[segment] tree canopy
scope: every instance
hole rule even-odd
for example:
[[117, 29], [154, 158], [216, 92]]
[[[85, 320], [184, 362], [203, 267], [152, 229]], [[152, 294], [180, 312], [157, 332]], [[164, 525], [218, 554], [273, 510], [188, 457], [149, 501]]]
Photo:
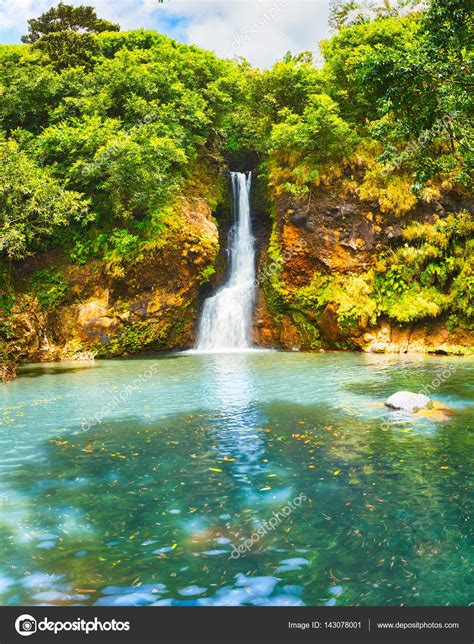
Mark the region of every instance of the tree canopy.
[[[4, 190], [17, 195], [3, 212], [3, 232], [11, 239], [22, 239], [15, 256], [33, 252], [47, 243], [69, 246], [83, 242], [84, 225], [91, 240], [105, 231], [123, 230], [140, 240], [160, 233], [160, 215], [184, 188], [194, 172], [206, 163], [240, 163], [247, 158], [258, 159], [260, 171], [277, 190], [304, 197], [333, 170], [351, 175], [357, 167], [357, 184], [353, 188], [360, 197], [403, 216], [419, 200], [436, 199], [442, 190], [468, 191], [472, 168], [471, 128], [468, 117], [472, 110], [472, 52], [469, 47], [472, 24], [468, 3], [462, 0], [432, 0], [423, 11], [416, 3], [403, 2], [355, 19], [339, 19], [335, 34], [321, 45], [325, 65], [318, 69], [309, 53], [288, 54], [268, 70], [254, 69], [244, 60], [227, 61], [197, 47], [184, 45], [153, 31], [119, 32], [120, 27], [98, 17], [92, 7], [70, 7], [62, 3], [31, 22], [25, 46], [0, 46], [0, 129], [3, 153], [13, 173], [9, 179], [3, 171]], [[28, 235], [14, 210], [32, 206], [31, 194], [35, 194], [36, 222], [49, 221]], [[22, 181], [28, 186], [28, 197], [20, 197]], [[348, 13], [348, 4], [338, 3], [337, 10]]]
[[24, 258], [30, 250], [50, 236], [60, 227], [71, 223], [84, 221], [88, 216], [87, 203], [79, 194], [66, 189], [46, 171], [36, 166], [32, 160], [24, 153], [14, 141], [0, 141], [0, 251], [5, 253], [7, 257], [14, 259]]
[[52, 8], [37, 18], [28, 20], [29, 30], [27, 35], [22, 36], [22, 42], [31, 44], [36, 42], [41, 38], [47, 35], [67, 31], [71, 31], [81, 33], [98, 33], [106, 31], [120, 31], [120, 26], [98, 17], [94, 8], [89, 6], [83, 6], [75, 7], [61, 2], [58, 6]]

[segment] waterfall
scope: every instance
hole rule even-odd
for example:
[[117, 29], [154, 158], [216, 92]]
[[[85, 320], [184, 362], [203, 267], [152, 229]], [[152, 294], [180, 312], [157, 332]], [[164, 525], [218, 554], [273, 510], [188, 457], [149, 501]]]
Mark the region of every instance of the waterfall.
[[197, 351], [212, 352], [237, 351], [250, 348], [250, 331], [255, 288], [255, 259], [254, 240], [252, 236], [250, 204], [251, 173], [231, 172], [234, 207], [233, 212], [234, 220], [229, 237], [229, 275], [227, 280], [219, 290], [205, 301], [199, 325]]

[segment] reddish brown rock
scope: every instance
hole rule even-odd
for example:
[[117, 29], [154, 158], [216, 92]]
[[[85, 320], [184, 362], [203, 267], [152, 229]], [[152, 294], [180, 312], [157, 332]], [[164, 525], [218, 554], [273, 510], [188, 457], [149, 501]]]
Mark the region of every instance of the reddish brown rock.
[[64, 302], [50, 310], [45, 310], [27, 288], [17, 294], [18, 305], [11, 318], [14, 329], [14, 337], [11, 344], [22, 359], [30, 361], [69, 358], [92, 347], [103, 355], [117, 355], [149, 349], [172, 349], [193, 346], [203, 271], [214, 263], [218, 250], [218, 232], [206, 202], [202, 199], [193, 199], [191, 204], [182, 198], [169, 231], [169, 240], [165, 230], [161, 243], [144, 250], [141, 259], [127, 269], [115, 268], [109, 272], [94, 259], [84, 265], [71, 264], [68, 258], [57, 253], [38, 255], [22, 267], [25, 284], [31, 272], [52, 267], [61, 271], [62, 278], [70, 285]]
[[343, 333], [338, 321], [337, 312], [333, 304], [328, 304], [322, 314], [317, 321], [317, 325], [321, 332], [323, 338], [329, 345], [333, 345], [343, 337]]

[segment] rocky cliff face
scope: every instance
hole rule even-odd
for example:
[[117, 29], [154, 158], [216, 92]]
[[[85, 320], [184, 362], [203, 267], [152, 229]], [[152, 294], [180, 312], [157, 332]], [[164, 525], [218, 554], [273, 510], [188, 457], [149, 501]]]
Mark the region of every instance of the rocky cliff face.
[[[259, 248], [257, 300], [252, 340], [260, 346], [293, 350], [360, 350], [374, 352], [428, 352], [461, 354], [472, 352], [474, 337], [468, 327], [449, 325], [446, 315], [428, 316], [403, 323], [383, 313], [371, 314], [371, 299], [374, 295], [364, 280], [373, 273], [383, 254], [404, 244], [404, 227], [414, 222], [430, 224], [436, 215], [468, 208], [470, 204], [457, 197], [450, 196], [435, 204], [419, 206], [402, 218], [382, 212], [376, 206], [349, 195], [341, 196], [338, 186], [322, 186], [312, 195], [311, 203], [304, 204], [285, 194], [275, 197], [273, 221], [269, 220], [264, 207], [257, 203], [255, 232]], [[91, 260], [82, 265], [73, 262], [58, 250], [34, 256], [19, 267], [15, 278], [16, 294], [14, 306], [0, 322], [8, 331], [10, 351], [19, 359], [30, 362], [87, 357], [88, 352], [104, 357], [136, 354], [145, 351], [184, 349], [194, 345], [198, 314], [203, 295], [202, 286], [207, 283], [207, 291], [219, 284], [222, 274], [208, 282], [217, 264], [220, 274], [225, 270], [222, 247], [225, 243], [226, 222], [218, 230], [205, 198], [181, 199], [173, 217], [159, 241], [144, 248], [135, 262], [127, 265], [120, 271], [111, 271], [103, 261]], [[52, 272], [61, 276], [59, 282], [51, 287], [41, 283], [41, 277]], [[342, 309], [350, 311], [354, 299], [354, 313], [343, 319]]]
[[[83, 266], [71, 263], [63, 254], [52, 252], [36, 256], [23, 264], [17, 277], [18, 288], [15, 303], [8, 320], [10, 327], [10, 346], [21, 359], [29, 361], [41, 361], [76, 358], [88, 351], [100, 356], [126, 355], [148, 350], [167, 350], [188, 348], [193, 344], [201, 285], [212, 271], [218, 251], [218, 231], [206, 202], [202, 199], [182, 200], [174, 222], [156, 248], [143, 252], [139, 260], [126, 268], [123, 274], [110, 274], [104, 264], [98, 261], [90, 261]], [[60, 302], [46, 307], [36, 291], [41, 291], [41, 284], [32, 289], [32, 276], [42, 274], [52, 269], [60, 273], [65, 292]]]
[[[335, 292], [334, 278], [349, 284], [345, 298], [351, 301], [350, 280], [357, 276], [364, 278], [374, 270], [381, 254], [404, 243], [403, 228], [415, 222], [428, 224], [445, 215], [448, 210], [453, 212], [470, 208], [471, 203], [459, 196], [447, 195], [437, 203], [419, 205], [402, 218], [390, 213], [382, 214], [376, 203], [368, 203], [348, 194], [341, 198], [340, 185], [331, 187], [320, 187], [312, 197], [310, 204], [303, 204], [288, 195], [276, 197], [274, 223], [269, 242], [261, 254], [259, 268], [259, 291], [257, 301], [254, 334], [255, 343], [268, 347], [278, 347], [288, 350], [348, 349], [375, 352], [405, 353], [410, 352], [463, 353], [470, 352], [474, 346], [474, 335], [468, 328], [450, 328], [444, 315], [429, 317], [402, 323], [383, 314], [371, 320], [364, 314], [356, 315], [349, 321], [341, 322], [337, 300], [331, 301], [330, 284]], [[305, 294], [310, 287], [316, 303], [309, 304]], [[359, 294], [353, 293], [354, 301]]]

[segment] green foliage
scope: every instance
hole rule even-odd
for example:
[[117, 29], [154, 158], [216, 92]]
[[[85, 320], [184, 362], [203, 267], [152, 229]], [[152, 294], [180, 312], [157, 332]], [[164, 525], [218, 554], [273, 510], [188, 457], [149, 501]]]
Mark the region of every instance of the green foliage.
[[[425, 11], [414, 10], [414, 2], [403, 0], [367, 10], [357, 0], [340, 3], [332, 13], [336, 34], [322, 45], [325, 66], [319, 70], [309, 53], [289, 54], [268, 70], [253, 69], [247, 62], [221, 60], [211, 53], [176, 42], [153, 31], [119, 32], [118, 26], [98, 18], [93, 8], [61, 5], [30, 21], [25, 46], [0, 46], [0, 258], [6, 265], [41, 250], [58, 246], [80, 265], [96, 258], [110, 275], [124, 275], [125, 268], [166, 244], [179, 245], [182, 222], [174, 207], [181, 194], [203, 194], [213, 208], [221, 201], [221, 188], [193, 185], [200, 169], [212, 166], [214, 178], [228, 160], [234, 167], [260, 166], [260, 178], [276, 193], [308, 198], [308, 209], [316, 187], [337, 177], [343, 194], [357, 195], [383, 226], [388, 213], [409, 218], [419, 200], [432, 205], [447, 191], [466, 192], [472, 170], [472, 131], [468, 116], [472, 113], [472, 59], [470, 6], [465, 0], [432, 0]], [[317, 347], [319, 340], [312, 321], [330, 302], [337, 308], [341, 325], [372, 324], [381, 314], [403, 323], [444, 315], [454, 325], [468, 325], [473, 312], [472, 222], [465, 213], [404, 226], [404, 242], [381, 255], [377, 264], [362, 274], [314, 274], [311, 285], [296, 291], [283, 282], [283, 264], [275, 222], [265, 269], [259, 278], [272, 314], [292, 316], [305, 342]], [[144, 346], [161, 346], [164, 331], [144, 323], [128, 328], [108, 351], [135, 351]], [[51, 309], [67, 299], [67, 284], [58, 272], [36, 275], [33, 287], [43, 307]], [[214, 266], [198, 267], [202, 284], [212, 277]], [[198, 181], [209, 183], [206, 172]]]
[[[468, 68], [466, 6], [459, 0], [454, 1], [452, 14], [435, 0], [425, 14], [413, 13], [404, 18], [388, 10], [342, 29], [322, 46], [326, 64], [321, 72], [308, 53], [287, 56], [268, 70], [253, 70], [247, 63], [224, 61], [210, 53], [175, 42], [153, 31], [118, 32], [118, 27], [98, 18], [90, 7], [71, 7], [62, 4], [30, 23], [30, 35], [25, 39], [35, 47], [0, 46], [0, 129], [19, 145], [15, 154], [24, 155], [66, 190], [83, 195], [99, 228], [128, 227], [130, 221], [148, 221], [181, 191], [194, 166], [205, 157], [221, 162], [223, 152], [239, 163], [242, 158], [260, 160], [273, 186], [301, 196], [355, 153], [356, 142], [378, 140], [385, 146], [377, 163], [372, 159], [361, 184], [361, 198], [379, 201], [383, 212], [391, 210], [404, 214], [422, 197], [425, 186], [441, 172], [444, 183], [467, 182], [468, 126], [465, 120], [470, 104], [465, 80]], [[380, 171], [416, 138], [449, 112], [457, 115], [405, 161], [403, 181], [397, 175], [385, 179]], [[60, 42], [82, 37], [90, 44], [82, 51], [73, 47], [70, 61]], [[433, 25], [442, 17], [445, 26], [438, 36]], [[448, 82], [447, 73], [456, 73], [456, 83]], [[57, 66], [56, 53], [66, 64]], [[40, 52], [35, 46], [44, 41]]]
[[32, 274], [31, 285], [41, 305], [45, 309], [52, 309], [65, 301], [69, 288], [68, 283], [64, 280], [59, 272], [53, 269], [42, 269]]
[[352, 275], [344, 276], [338, 275], [334, 280], [329, 291], [326, 294], [327, 300], [335, 303], [337, 307], [339, 319], [342, 325], [349, 324], [367, 323], [372, 324], [377, 320], [377, 304], [373, 297], [373, 278], [372, 271], [365, 275]]
[[433, 223], [414, 223], [404, 229], [405, 244], [389, 255], [380, 257], [375, 278], [375, 290], [377, 294], [379, 313], [384, 312], [399, 322], [408, 322], [429, 317], [435, 317], [444, 312], [451, 312], [461, 324], [469, 324], [473, 308], [473, 282], [469, 277], [472, 266], [472, 243], [469, 239], [474, 231], [474, 224], [470, 215], [465, 212], [456, 216], [452, 214], [443, 219], [438, 219]]
[[14, 337], [14, 331], [11, 319], [13, 309], [15, 302], [15, 294], [10, 291], [0, 289], [0, 344], [4, 340], [9, 340]]
[[67, 92], [64, 80], [43, 57], [41, 53], [22, 46], [8, 46], [0, 45], [0, 129], [8, 134], [15, 134], [15, 138], [20, 138], [25, 142], [32, 139], [34, 135], [38, 134], [49, 121], [55, 109], [62, 99], [61, 95]]
[[72, 7], [61, 2], [58, 6], [52, 8], [38, 18], [29, 20], [29, 33], [21, 38], [23, 42], [33, 44], [33, 48], [44, 53], [49, 61], [58, 69], [79, 66], [90, 66], [95, 55], [99, 53], [100, 47], [94, 34], [106, 31], [116, 31], [120, 29], [119, 25], [98, 18], [93, 7], [86, 6]]
[[322, 344], [320, 334], [314, 323], [311, 323], [305, 315], [300, 311], [291, 311], [290, 314], [292, 320], [299, 332], [301, 337], [303, 346], [310, 349], [315, 350], [321, 348]]
[[106, 250], [103, 257], [108, 264], [121, 264], [122, 262], [126, 264], [130, 263], [136, 256], [140, 243], [140, 238], [124, 229], [115, 229], [107, 241]]
[[282, 280], [283, 257], [281, 251], [278, 239], [278, 233], [276, 221], [275, 220], [272, 229], [268, 251], [268, 259], [266, 264], [258, 277], [259, 284], [265, 294], [266, 302], [270, 312], [277, 318], [284, 312], [288, 311], [289, 305], [287, 298], [288, 293]]
[[99, 45], [96, 38], [92, 34], [86, 33], [77, 33], [74, 31], [64, 31], [56, 33], [52, 33], [42, 36], [33, 46], [33, 48], [43, 53], [56, 69], [60, 70], [64, 68], [79, 66], [88, 67], [92, 65], [93, 59], [99, 52]]
[[473, 328], [474, 312], [474, 244], [471, 239], [466, 246], [466, 261], [464, 262], [460, 271], [453, 280], [451, 291], [451, 306], [449, 312], [449, 323], [453, 328], [460, 324]]
[[323, 309], [330, 300], [329, 294], [331, 293], [332, 279], [330, 275], [315, 271], [312, 279], [309, 285], [300, 289], [293, 294], [293, 297], [300, 307], [307, 310], [320, 311], [322, 312]]
[[284, 120], [274, 126], [270, 139], [270, 151], [272, 159], [277, 166], [287, 166], [291, 167], [290, 180], [285, 186], [288, 191], [293, 192], [292, 186], [298, 187], [317, 177], [320, 166], [339, 161], [352, 152], [357, 141], [357, 136], [350, 126], [341, 119], [338, 113], [338, 106], [327, 94], [319, 94], [310, 96], [301, 116], [287, 109], [280, 113]]
[[105, 345], [98, 342], [91, 348], [99, 355], [122, 355], [125, 353], [135, 353], [149, 349], [159, 350], [165, 348], [167, 342], [172, 341], [172, 337], [178, 337], [187, 321], [187, 311], [185, 306], [181, 318], [177, 322], [175, 318], [169, 320], [155, 319], [151, 319], [131, 322], [124, 325], [118, 334], [110, 339]]
[[270, 137], [274, 125], [283, 121], [289, 109], [293, 114], [301, 114], [307, 104], [309, 97], [323, 91], [323, 83], [320, 72], [313, 62], [310, 52], [304, 52], [295, 56], [287, 54], [282, 61], [278, 61], [271, 69], [261, 71], [252, 69], [245, 62], [230, 75], [227, 87], [231, 87], [234, 104], [238, 101], [239, 109], [230, 111], [224, 123], [225, 149], [232, 152], [267, 154]]
[[400, 297], [390, 303], [387, 307], [387, 311], [391, 318], [403, 323], [431, 317], [434, 318], [440, 314], [448, 302], [448, 298], [433, 288], [421, 288], [418, 284], [401, 293]]
[[69, 236], [62, 235], [63, 240], [69, 247], [69, 257], [72, 262], [82, 265], [86, 264], [91, 258], [98, 258], [103, 256], [103, 249], [108, 238], [107, 233], [99, 233], [94, 227], [85, 234], [81, 234], [77, 231], [72, 230]]
[[7, 342], [5, 342], [0, 336], [0, 380], [5, 383], [16, 378], [17, 374], [18, 361], [13, 350], [11, 348]]
[[199, 276], [199, 280], [201, 284], [204, 284], [210, 281], [213, 276], [215, 275], [216, 271], [216, 269], [214, 265], [207, 265], [201, 272]]
[[52, 8], [37, 18], [28, 19], [29, 33], [22, 37], [22, 42], [30, 44], [36, 42], [45, 35], [66, 31], [71, 31], [83, 33], [97, 33], [105, 31], [119, 31], [121, 26], [102, 19], [98, 18], [94, 8], [89, 6], [84, 6], [74, 7], [60, 2], [57, 7]]
[[294, 301], [298, 303], [301, 308], [321, 314], [328, 303], [335, 304], [338, 314], [338, 319], [342, 326], [357, 326], [360, 322], [374, 324], [377, 318], [377, 303], [373, 296], [374, 289], [373, 280], [373, 272], [369, 271], [366, 275], [326, 275], [316, 272], [309, 286], [300, 289], [293, 294]]
[[[0, 170], [5, 192], [14, 193], [14, 213], [0, 213], [6, 220], [0, 239], [11, 257], [18, 258], [35, 251], [48, 241], [57, 246], [65, 246], [75, 259], [82, 262], [92, 256], [106, 256], [106, 261], [115, 262], [117, 257], [131, 257], [131, 245], [138, 247], [137, 236], [146, 241], [159, 213], [170, 206], [205, 155], [211, 158], [218, 154], [217, 146], [221, 140], [219, 130], [232, 108], [232, 99], [240, 72], [235, 64], [220, 60], [211, 53], [177, 43], [154, 32], [103, 33], [91, 23], [86, 31], [64, 30], [60, 19], [61, 32], [45, 26], [38, 42], [47, 37], [88, 35], [95, 38], [98, 45], [92, 65], [90, 57], [83, 57], [76, 67], [59, 68], [50, 64], [47, 56], [28, 47], [0, 47], [0, 129], [9, 139], [1, 145], [2, 158], [8, 154], [8, 160]], [[97, 234], [90, 236], [81, 226], [81, 222], [93, 220]], [[27, 216], [33, 186], [35, 195], [35, 215]], [[20, 238], [13, 247], [13, 235]], [[102, 233], [111, 239], [99, 238]]]
[[395, 250], [381, 253], [375, 268], [361, 274], [323, 274], [315, 271], [310, 285], [288, 294], [281, 310], [291, 303], [303, 311], [321, 314], [327, 304], [335, 304], [341, 326], [373, 325], [384, 314], [401, 323], [407, 323], [448, 314], [451, 325], [469, 327], [474, 311], [474, 259], [472, 235], [474, 231], [474, 222], [468, 213], [464, 212], [456, 216], [451, 214], [443, 219], [436, 219], [434, 223], [414, 223], [406, 227], [403, 232], [406, 243]]
[[44, 170], [36, 166], [30, 158], [12, 141], [5, 142], [0, 139], [0, 249], [7, 257], [15, 259], [24, 257], [40, 246], [42, 242], [58, 228], [73, 221], [82, 222], [88, 219], [87, 204], [78, 193], [67, 190]]
[[[379, 106], [384, 97], [385, 92], [391, 88], [393, 59], [407, 61], [419, 45], [417, 35], [419, 28], [417, 19], [413, 17], [404, 19], [390, 18], [366, 21], [349, 28], [344, 28], [331, 39], [322, 43], [322, 49], [325, 61], [324, 73], [327, 79], [331, 94], [340, 103], [343, 116], [352, 121], [364, 123], [368, 119], [373, 120], [380, 117]], [[398, 87], [407, 82], [406, 70], [398, 69], [402, 73]], [[386, 56], [387, 62], [383, 68], [383, 61]]]
[[[373, 20], [363, 20], [349, 28], [343, 28], [322, 47], [326, 63], [324, 71], [327, 77], [331, 95], [340, 103], [343, 117], [355, 123], [365, 123], [367, 132], [383, 143], [385, 149], [380, 161], [384, 163], [397, 158], [406, 148], [411, 148], [407, 165], [413, 176], [414, 192], [427, 185], [430, 180], [440, 174], [451, 175], [453, 181], [467, 186], [472, 165], [472, 125], [468, 122], [472, 110], [472, 8], [466, 0], [431, 0], [425, 12], [416, 11], [403, 18], [389, 12]], [[425, 141], [417, 147], [413, 147], [414, 141]]]

